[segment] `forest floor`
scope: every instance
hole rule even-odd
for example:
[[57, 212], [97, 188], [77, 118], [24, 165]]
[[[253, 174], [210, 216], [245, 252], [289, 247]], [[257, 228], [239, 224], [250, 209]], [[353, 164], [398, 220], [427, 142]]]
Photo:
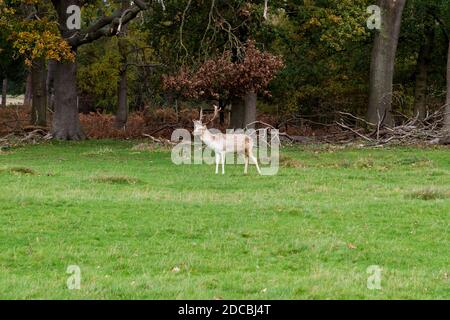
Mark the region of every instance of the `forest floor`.
[[[91, 141], [79, 143], [58, 142], [14, 148], [0, 153], [0, 298], [125, 299], [241, 299], [433, 299], [450, 297], [449, 275], [450, 160], [448, 147], [363, 149], [317, 145], [282, 148], [282, 165], [276, 176], [258, 176], [253, 165], [246, 177], [241, 166], [227, 164], [225, 176], [215, 174], [212, 165], [173, 165], [169, 150], [138, 151], [132, 148], [138, 141]], [[80, 266], [81, 285], [79, 290], [69, 290], [66, 284], [71, 274], [66, 272], [69, 265]], [[367, 284], [376, 284], [376, 268], [380, 268], [381, 289], [369, 289]]]

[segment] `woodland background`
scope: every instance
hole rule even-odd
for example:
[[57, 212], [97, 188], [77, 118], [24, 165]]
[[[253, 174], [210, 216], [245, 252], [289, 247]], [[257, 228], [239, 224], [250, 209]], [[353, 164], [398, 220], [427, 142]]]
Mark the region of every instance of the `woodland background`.
[[[56, 1], [34, 0], [25, 1], [1, 0], [0, 77], [5, 80], [3, 92], [11, 95], [25, 93], [25, 108], [20, 111], [2, 108], [3, 131], [18, 130], [17, 120], [21, 120], [20, 127], [31, 124], [52, 130], [54, 137], [61, 139], [82, 139], [86, 137], [140, 136], [147, 126], [147, 133], [164, 125], [170, 125], [157, 133], [169, 133], [172, 125], [190, 126], [201, 105], [209, 109], [212, 103], [220, 103], [225, 112], [220, 119], [222, 127], [242, 127], [258, 119], [297, 135], [308, 135], [336, 130], [336, 123], [345, 112], [373, 123], [379, 121], [394, 125], [419, 115], [422, 120], [446, 104], [449, 49], [450, 4], [447, 0], [414, 0], [402, 1], [380, 0], [216, 1], [191, 0], [177, 1]], [[72, 3], [82, 7], [81, 32], [68, 31], [63, 22], [67, 17], [63, 9]], [[378, 4], [383, 9], [383, 26], [381, 31], [367, 29], [368, 5]], [[69, 72], [54, 65], [77, 65]], [[58, 74], [74, 73], [73, 79], [62, 79]], [[244, 53], [247, 46], [252, 46], [254, 55]], [[365, 125], [352, 116], [351, 124]], [[81, 113], [82, 126], [78, 126], [78, 109]], [[395, 63], [393, 73], [388, 69]], [[32, 95], [34, 107], [30, 110]]]

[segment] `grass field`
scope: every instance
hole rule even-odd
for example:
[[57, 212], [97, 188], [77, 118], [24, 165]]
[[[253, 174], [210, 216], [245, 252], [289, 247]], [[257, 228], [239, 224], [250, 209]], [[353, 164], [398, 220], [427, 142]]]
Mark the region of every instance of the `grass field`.
[[[172, 165], [168, 150], [142, 151], [131, 150], [137, 141], [89, 141], [80, 143], [56, 143], [23, 147], [0, 152], [0, 298], [155, 299], [354, 299], [423, 299], [450, 298], [449, 272], [450, 254], [450, 150], [446, 148], [426, 148], [344, 149], [322, 146], [287, 148], [282, 150], [282, 166], [277, 176], [257, 176], [253, 165], [248, 176], [242, 176], [243, 166], [227, 165], [225, 176], [216, 176], [212, 165]], [[66, 285], [68, 265], [79, 265], [81, 272], [81, 290], [69, 290]], [[367, 268], [372, 265], [381, 267], [381, 290], [367, 289]]]

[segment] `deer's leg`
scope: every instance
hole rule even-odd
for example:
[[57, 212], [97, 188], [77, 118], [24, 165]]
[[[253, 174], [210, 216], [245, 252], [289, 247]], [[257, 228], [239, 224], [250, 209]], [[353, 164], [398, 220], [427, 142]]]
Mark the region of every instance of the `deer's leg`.
[[248, 167], [249, 159], [248, 155], [244, 155], [244, 174], [247, 174], [248, 171]]
[[251, 150], [249, 153], [249, 155], [250, 159], [255, 163], [258, 173], [261, 174], [261, 172], [256, 158], [253, 154]]
[[225, 168], [224, 170], [225, 162], [225, 153], [223, 153], [221, 154], [222, 168], [222, 174], [225, 174]]
[[216, 162], [215, 174], [218, 174], [218, 169], [219, 165], [220, 155], [219, 153], [215, 153], [215, 164]]

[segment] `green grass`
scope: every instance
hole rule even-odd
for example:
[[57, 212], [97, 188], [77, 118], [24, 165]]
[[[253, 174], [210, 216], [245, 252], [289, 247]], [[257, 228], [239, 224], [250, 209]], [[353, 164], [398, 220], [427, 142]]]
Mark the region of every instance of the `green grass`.
[[[81, 143], [56, 143], [28, 146], [0, 153], [0, 298], [153, 299], [241, 299], [425, 299], [450, 298], [449, 279], [450, 153], [448, 148], [423, 148], [347, 149], [323, 146], [287, 148], [282, 150], [282, 166], [277, 176], [257, 176], [253, 165], [248, 176], [242, 176], [243, 166], [226, 165], [226, 176], [216, 176], [212, 165], [173, 165], [168, 150], [145, 151], [141, 148], [132, 148], [140, 142], [89, 141]], [[382, 267], [381, 290], [368, 290], [366, 269], [373, 264]], [[68, 290], [66, 269], [70, 264], [81, 267], [81, 290]]]

